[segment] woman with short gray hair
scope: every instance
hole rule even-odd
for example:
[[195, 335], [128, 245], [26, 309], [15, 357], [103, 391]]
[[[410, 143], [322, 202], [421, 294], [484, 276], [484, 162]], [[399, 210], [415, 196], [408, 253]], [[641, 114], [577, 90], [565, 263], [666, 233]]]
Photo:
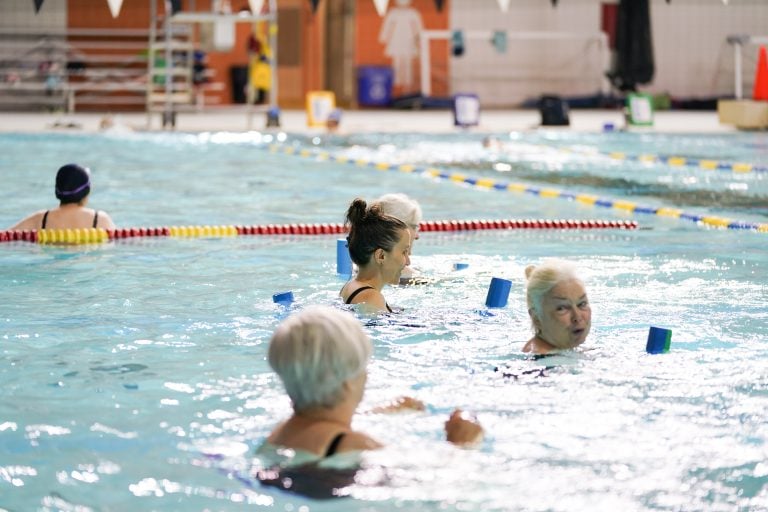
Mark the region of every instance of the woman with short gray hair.
[[379, 205], [384, 213], [399, 219], [405, 223], [410, 229], [414, 231], [412, 238], [417, 239], [418, 235], [417, 231], [422, 218], [422, 210], [418, 202], [403, 193], [388, 193], [380, 197], [373, 202], [374, 205]]
[[302, 411], [315, 407], [329, 408], [341, 401], [345, 382], [363, 374], [372, 351], [371, 342], [356, 319], [335, 309], [312, 307], [288, 318], [274, 331], [268, 353], [269, 364], [281, 379], [296, 411]]
[[[293, 405], [293, 413], [289, 419], [276, 427], [259, 450], [260, 454], [290, 449], [295, 452], [295, 464], [316, 462], [337, 454], [378, 448], [382, 445], [364, 433], [352, 430], [351, 424], [353, 416], [362, 399], [367, 378], [366, 367], [372, 351], [371, 343], [357, 318], [350, 313], [326, 306], [312, 306], [290, 316], [277, 327], [271, 339], [268, 357], [269, 363], [282, 381]], [[448, 441], [458, 444], [467, 444], [477, 441], [482, 435], [482, 427], [456, 410], [445, 424]], [[423, 405], [410, 398], [399, 408], [417, 408]]]

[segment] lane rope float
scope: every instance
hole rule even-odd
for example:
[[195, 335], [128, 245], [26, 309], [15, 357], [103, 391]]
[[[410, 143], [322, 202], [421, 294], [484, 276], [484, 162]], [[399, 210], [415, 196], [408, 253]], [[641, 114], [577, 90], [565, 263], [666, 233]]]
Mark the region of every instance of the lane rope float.
[[[347, 232], [343, 223], [299, 223], [297, 224], [273, 224], [242, 226], [229, 225], [217, 226], [177, 226], [104, 229], [97, 228], [71, 229], [19, 230], [0, 231], [0, 242], [22, 241], [43, 244], [93, 244], [116, 240], [143, 237], [210, 238], [217, 238], [256, 235], [337, 235]], [[614, 229], [630, 230], [638, 228], [637, 221], [621, 220], [536, 219], [481, 219], [479, 220], [449, 220], [423, 221], [418, 225], [421, 232], [440, 232], [482, 230], [546, 229], [555, 230]]]
[[685, 220], [705, 227], [738, 230], [745, 230], [768, 233], [768, 223], [762, 223], [732, 219], [711, 215], [702, 215], [685, 211], [679, 208], [649, 206], [622, 199], [614, 199], [588, 194], [572, 192], [553, 188], [534, 187], [522, 183], [506, 182], [488, 178], [475, 177], [456, 172], [451, 172], [433, 167], [427, 167], [408, 164], [393, 164], [360, 158], [354, 159], [325, 151], [310, 149], [298, 149], [294, 147], [272, 144], [267, 147], [270, 152], [316, 159], [320, 161], [333, 161], [383, 171], [397, 171], [481, 188], [529, 194], [543, 198], [556, 198], [578, 202], [585, 205], [616, 209], [626, 213], [648, 214]]
[[760, 165], [744, 162], [732, 162], [714, 159], [690, 157], [675, 155], [661, 155], [645, 153], [635, 154], [618, 151], [602, 151], [580, 147], [568, 146], [558, 146], [542, 144], [525, 144], [538, 149], [590, 157], [603, 157], [618, 161], [637, 162], [645, 164], [655, 164], [666, 165], [674, 168], [689, 167], [703, 170], [722, 171], [739, 174], [752, 173], [768, 173], [768, 166]]
[[[682, 167], [691, 167], [706, 170], [714, 170], [740, 174], [749, 173], [768, 173], [768, 167], [744, 162], [731, 162], [713, 159], [668, 155], [642, 154], [631, 154], [617, 151], [613, 152], [591, 151], [568, 147], [556, 148], [558, 151], [589, 156], [600, 156], [607, 157], [613, 160], [666, 165], [677, 168]], [[552, 147], [544, 145], [547, 149]]]

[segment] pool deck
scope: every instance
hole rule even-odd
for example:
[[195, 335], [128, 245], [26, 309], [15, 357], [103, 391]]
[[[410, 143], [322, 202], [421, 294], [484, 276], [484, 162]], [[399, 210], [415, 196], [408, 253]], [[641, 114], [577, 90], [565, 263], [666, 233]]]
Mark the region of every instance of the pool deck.
[[[337, 134], [349, 134], [367, 132], [401, 132], [454, 133], [463, 130], [453, 125], [453, 113], [447, 110], [350, 110], [344, 112]], [[266, 113], [262, 110], [252, 110], [250, 114], [245, 106], [211, 108], [201, 112], [181, 112], [177, 114], [176, 131], [185, 132], [224, 131], [240, 132], [252, 130], [266, 130]], [[0, 112], [0, 132], [19, 132], [30, 133], [50, 131], [63, 132], [97, 132], [105, 113], [30, 113]], [[653, 127], [631, 127], [630, 131], [661, 133], [726, 133], [738, 131], [732, 126], [720, 124], [716, 111], [662, 111], [655, 114]], [[540, 116], [538, 110], [483, 110], [480, 116], [480, 124], [467, 130], [472, 133], [502, 133], [510, 131], [524, 131], [539, 128]], [[622, 113], [617, 110], [570, 110], [570, 127], [547, 127], [553, 129], [600, 133], [607, 122], [619, 129], [625, 125]], [[161, 131], [161, 118], [159, 113], [148, 117], [146, 113], [118, 113], [113, 116], [117, 129]], [[325, 128], [308, 128], [305, 112], [301, 110], [283, 110], [280, 119], [280, 130], [292, 133], [326, 133]]]

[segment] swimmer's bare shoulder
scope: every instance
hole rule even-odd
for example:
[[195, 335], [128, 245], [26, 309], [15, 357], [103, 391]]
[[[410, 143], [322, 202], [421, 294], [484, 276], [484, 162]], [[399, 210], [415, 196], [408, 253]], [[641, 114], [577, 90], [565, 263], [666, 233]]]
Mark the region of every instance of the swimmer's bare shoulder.
[[8, 229], [11, 230], [22, 230], [35, 229], [41, 226], [42, 221], [42, 217], [46, 210], [40, 210], [26, 217], [13, 226]]

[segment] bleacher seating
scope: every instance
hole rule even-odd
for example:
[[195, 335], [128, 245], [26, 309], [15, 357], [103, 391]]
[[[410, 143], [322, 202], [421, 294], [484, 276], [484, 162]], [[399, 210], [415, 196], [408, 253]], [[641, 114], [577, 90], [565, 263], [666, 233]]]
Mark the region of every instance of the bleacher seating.
[[[71, 29], [65, 32], [3, 29], [0, 33], [0, 110], [65, 110], [69, 112], [88, 110], [155, 110], [166, 102], [165, 87], [165, 51], [164, 40], [150, 41], [149, 30], [133, 29]], [[176, 108], [201, 108], [205, 104], [215, 103], [218, 97], [209, 93], [223, 88], [208, 69], [205, 83], [198, 86], [192, 83], [195, 46], [190, 37], [191, 32], [175, 27], [171, 41], [172, 69], [171, 100]], [[152, 62], [148, 62], [150, 53], [156, 56]]]

